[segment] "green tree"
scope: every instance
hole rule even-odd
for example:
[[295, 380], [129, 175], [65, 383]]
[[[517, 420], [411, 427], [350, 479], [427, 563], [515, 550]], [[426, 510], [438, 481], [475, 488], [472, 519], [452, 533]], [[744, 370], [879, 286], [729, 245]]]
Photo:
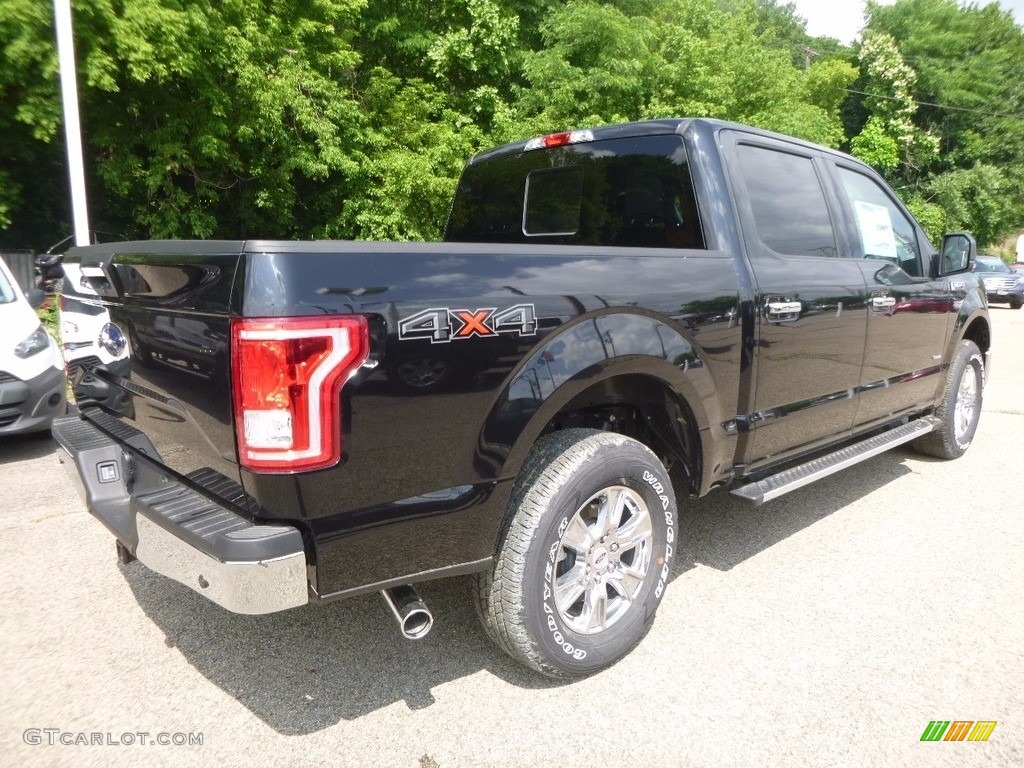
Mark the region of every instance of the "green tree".
[[362, 95], [368, 117], [362, 153], [345, 187], [336, 187], [326, 193], [327, 208], [337, 212], [325, 216], [323, 224], [312, 229], [313, 236], [328, 237], [403, 240], [432, 240], [440, 237], [457, 180], [465, 160], [484, 145], [482, 133], [470, 119], [446, 108], [445, 95], [431, 84], [418, 80], [404, 81], [379, 67], [370, 74], [369, 82]]
[[[361, 128], [361, 115], [348, 83], [359, 61], [349, 44], [347, 31], [361, 8], [361, 0], [322, 0], [315, 4], [234, 2], [183, 5], [173, 0], [85, 0], [76, 4], [74, 18], [84, 132], [86, 136], [94, 226], [140, 236], [242, 236], [251, 232], [285, 237], [302, 231], [321, 216], [316, 203], [318, 188], [341, 181], [354, 166], [352, 149]], [[54, 144], [60, 123], [52, 19], [31, 0], [4, 0], [5, 40], [4, 99], [18, 104], [13, 119], [16, 134], [29, 132], [36, 143]]]
[[910, 195], [942, 208], [951, 228], [969, 228], [982, 243], [998, 240], [1024, 224], [1024, 70], [1024, 31], [996, 3], [960, 5], [952, 0], [898, 0], [890, 6], [868, 2], [868, 33], [890, 35], [905, 61], [914, 68], [917, 80], [908, 87], [908, 98], [918, 102], [912, 121], [915, 128], [938, 138], [938, 151], [923, 174], [899, 172], [897, 181], [911, 189]]
[[862, 131], [853, 139], [852, 148], [854, 153], [884, 171], [897, 172], [904, 179], [911, 179], [920, 174], [923, 168], [935, 159], [938, 149], [938, 139], [916, 125], [914, 119], [918, 108], [912, 91], [918, 75], [904, 60], [895, 41], [890, 35], [880, 32], [868, 32], [859, 51], [867, 94], [864, 101], [870, 116]]
[[[949, 171], [932, 178], [926, 188], [931, 200], [943, 210], [946, 218], [946, 225], [949, 229], [971, 231], [980, 244], [990, 244], [1002, 239], [1007, 232], [1015, 231], [1021, 220], [1021, 205], [1018, 197], [1014, 201], [1014, 195], [1020, 191], [1019, 183], [1013, 183], [1001, 168], [981, 163], [977, 163], [969, 168]], [[1014, 204], [1007, 204], [1010, 199]]]
[[525, 122], [543, 129], [560, 129], [594, 123], [671, 116], [711, 116], [748, 123], [836, 146], [844, 139], [838, 108], [856, 72], [842, 61], [822, 60], [805, 72], [793, 65], [789, 50], [772, 46], [758, 36], [758, 11], [752, 0], [738, 5], [733, 11], [722, 10], [714, 0], [667, 0], [654, 6], [651, 15], [633, 16], [615, 4], [603, 4], [587, 0], [572, 0], [542, 23], [544, 49], [526, 54], [524, 68], [528, 84], [516, 102]]

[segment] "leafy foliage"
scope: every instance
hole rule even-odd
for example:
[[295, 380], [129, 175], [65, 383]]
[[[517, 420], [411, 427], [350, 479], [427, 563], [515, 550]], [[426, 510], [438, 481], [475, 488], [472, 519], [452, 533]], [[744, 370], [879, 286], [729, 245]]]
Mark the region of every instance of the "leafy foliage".
[[[686, 115], [718, 117], [776, 130], [854, 152], [886, 173], [905, 192], [927, 227], [967, 227], [983, 240], [1000, 236], [1024, 221], [1024, 92], [1022, 31], [996, 6], [962, 8], [952, 0], [899, 0], [889, 7], [869, 3], [865, 44], [853, 47], [809, 35], [793, 4], [778, 0], [221, 0], [74, 0], [74, 19], [92, 223], [96, 229], [136, 237], [318, 237], [428, 239], [439, 237], [461, 166], [476, 151], [520, 137], [608, 122]], [[0, 0], [0, 89], [5, 107], [0, 113], [0, 242], [45, 248], [70, 231], [51, 3], [34, 0]], [[919, 102], [959, 105], [972, 113], [923, 105]]]
[[866, 35], [860, 51], [860, 59], [865, 70], [865, 80], [869, 95], [864, 99], [871, 115], [862, 131], [852, 142], [853, 151], [867, 161], [876, 164], [882, 171], [895, 171], [898, 167], [905, 177], [909, 177], [934, 158], [938, 150], [938, 141], [933, 135], [919, 128], [913, 121], [918, 108], [911, 92], [917, 80], [917, 74], [903, 59], [894, 39], [886, 33], [871, 32]]
[[[952, 0], [900, 0], [886, 7], [869, 1], [867, 39], [883, 36], [894, 45], [910, 78], [898, 95], [906, 110], [900, 124], [910, 126], [909, 137], [928, 137], [923, 153], [913, 139], [900, 146], [901, 167], [891, 174], [892, 180], [914, 198], [941, 208], [948, 228], [971, 230], [982, 244], [994, 243], [1024, 224], [1024, 31], [995, 3], [962, 6]], [[864, 99], [872, 118], [889, 115], [874, 96]], [[889, 95], [896, 93], [868, 80], [864, 91]]]

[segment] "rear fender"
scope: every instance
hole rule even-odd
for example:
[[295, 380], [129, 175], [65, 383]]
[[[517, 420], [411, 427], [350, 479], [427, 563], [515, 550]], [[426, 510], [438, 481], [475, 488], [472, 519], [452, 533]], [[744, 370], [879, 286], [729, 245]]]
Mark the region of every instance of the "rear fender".
[[[498, 468], [499, 477], [514, 478], [532, 447], [557, 415], [572, 405], [586, 402], [588, 390], [608, 392], [608, 380], [624, 377], [641, 378], [656, 382], [673, 394], [696, 423], [686, 426], [702, 433], [723, 421], [717, 410], [714, 382], [700, 350], [679, 324], [667, 318], [639, 310], [615, 309], [581, 317], [545, 338], [512, 372], [479, 434], [476, 461]], [[621, 402], [642, 406], [652, 387], [640, 387], [635, 396], [642, 402], [631, 401], [629, 391], [616, 393]], [[706, 465], [709, 440], [700, 440]]]

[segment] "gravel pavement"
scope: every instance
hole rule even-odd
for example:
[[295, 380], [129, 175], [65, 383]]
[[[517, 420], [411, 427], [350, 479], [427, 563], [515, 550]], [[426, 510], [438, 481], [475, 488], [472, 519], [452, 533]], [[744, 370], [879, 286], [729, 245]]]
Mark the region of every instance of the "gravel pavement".
[[[615, 765], [684, 766], [1007, 766], [1024, 764], [1024, 422], [1024, 313], [994, 306], [995, 357], [977, 442], [963, 459], [945, 464], [900, 448], [754, 510], [723, 493], [689, 504], [682, 515], [677, 570], [651, 633], [627, 659], [599, 675], [571, 684], [551, 683], [524, 670], [490, 646], [472, 611], [465, 578], [429, 583], [420, 590], [436, 616], [434, 631], [421, 642], [404, 642], [378, 594], [261, 617], [235, 616], [138, 564], [117, 565], [112, 537], [87, 513], [60, 470], [49, 438], [4, 438], [0, 446], [0, 766], [492, 766]], [[921, 743], [920, 737], [931, 720], [997, 721], [989, 741]], [[201, 738], [201, 745], [152, 744], [164, 733], [170, 741]]]

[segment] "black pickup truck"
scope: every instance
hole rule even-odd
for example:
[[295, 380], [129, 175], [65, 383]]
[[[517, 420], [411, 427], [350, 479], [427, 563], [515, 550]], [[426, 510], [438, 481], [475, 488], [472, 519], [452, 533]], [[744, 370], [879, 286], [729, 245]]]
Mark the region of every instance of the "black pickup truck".
[[678, 504], [720, 488], [759, 504], [901, 443], [945, 459], [965, 452], [977, 428], [991, 342], [985, 292], [971, 270], [976, 247], [968, 234], [948, 234], [937, 252], [901, 201], [870, 168], [842, 153], [763, 131], [707, 119], [671, 119], [547, 135], [484, 152], [466, 164], [441, 243], [226, 241], [125, 242], [69, 251], [130, 351], [130, 364], [114, 371], [100, 364], [78, 370], [73, 383], [80, 414], [56, 422], [53, 431], [91, 512], [113, 532], [122, 562], [139, 561], [236, 613], [266, 613], [380, 590], [409, 638], [425, 635], [433, 619], [412, 585], [423, 580], [474, 574], [478, 609], [489, 636], [510, 655], [550, 677], [589, 674], [618, 660], [645, 635], [670, 577], [680, 529]]

